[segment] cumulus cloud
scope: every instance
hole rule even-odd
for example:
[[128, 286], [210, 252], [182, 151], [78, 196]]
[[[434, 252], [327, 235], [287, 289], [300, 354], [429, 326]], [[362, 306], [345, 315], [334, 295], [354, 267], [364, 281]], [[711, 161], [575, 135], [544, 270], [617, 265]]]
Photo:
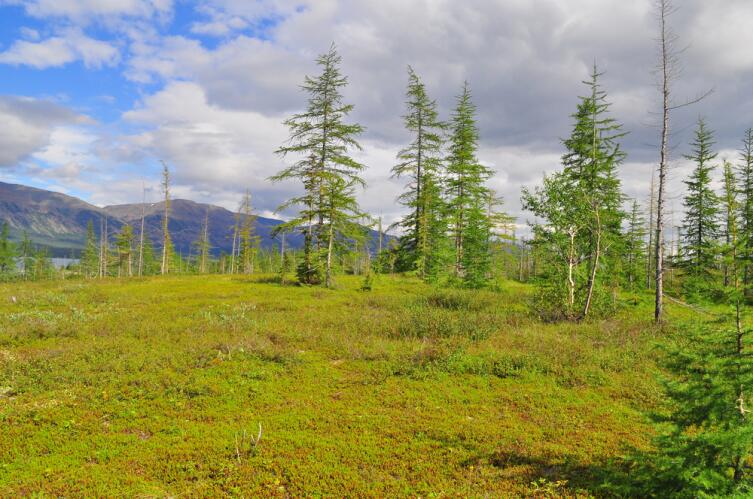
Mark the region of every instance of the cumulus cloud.
[[273, 151], [286, 138], [281, 116], [267, 116], [257, 112], [222, 109], [208, 102], [204, 91], [198, 84], [187, 82], [173, 82], [161, 91], [147, 98], [135, 109], [125, 114], [124, 119], [136, 126], [145, 127], [142, 132], [120, 138], [122, 154], [141, 155], [144, 161], [157, 162], [158, 158], [167, 161], [173, 170], [176, 185], [188, 188], [203, 200], [213, 200], [233, 207], [237, 202], [237, 195], [248, 187], [255, 193], [258, 206], [264, 209], [274, 209], [285, 187], [270, 185], [266, 179], [277, 171], [283, 164]]
[[0, 53], [0, 63], [29, 66], [39, 69], [62, 66], [80, 59], [87, 68], [97, 68], [116, 64], [119, 59], [119, 52], [117, 48], [108, 42], [91, 38], [78, 29], [73, 28], [64, 31], [58, 36], [51, 37], [37, 42], [22, 40], [17, 41], [5, 51]]
[[69, 124], [89, 122], [86, 118], [64, 107], [49, 101], [29, 98], [6, 96], [0, 96], [0, 120], [3, 124], [3, 132], [0, 136], [0, 168], [17, 166], [21, 162], [50, 143], [51, 138], [57, 127]]
[[172, 0], [23, 0], [0, 0], [0, 5], [22, 5], [28, 15], [38, 18], [60, 18], [80, 23], [86, 23], [96, 20], [104, 20], [108, 18], [127, 17], [151, 17], [170, 13], [172, 9]]

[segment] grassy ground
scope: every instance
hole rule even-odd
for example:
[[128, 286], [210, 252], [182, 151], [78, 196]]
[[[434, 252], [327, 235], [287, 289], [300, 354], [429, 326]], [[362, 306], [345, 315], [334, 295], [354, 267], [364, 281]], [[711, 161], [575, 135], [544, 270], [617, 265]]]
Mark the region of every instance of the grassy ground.
[[[336, 290], [282, 286], [256, 278], [214, 276], [94, 282], [70, 281], [0, 285], [0, 495], [98, 496], [331, 495], [366, 496], [594, 496], [610, 460], [630, 446], [645, 447], [650, 432], [642, 412], [658, 400], [651, 350], [655, 334], [648, 302], [628, 305], [616, 320], [579, 325], [538, 323], [528, 312], [529, 287], [511, 283], [498, 292], [437, 291], [407, 278], [380, 277], [371, 293], [359, 291], [360, 279], [342, 277]], [[257, 448], [245, 444], [236, 452], [236, 438], [245, 431], [256, 436], [260, 422], [264, 433]]]

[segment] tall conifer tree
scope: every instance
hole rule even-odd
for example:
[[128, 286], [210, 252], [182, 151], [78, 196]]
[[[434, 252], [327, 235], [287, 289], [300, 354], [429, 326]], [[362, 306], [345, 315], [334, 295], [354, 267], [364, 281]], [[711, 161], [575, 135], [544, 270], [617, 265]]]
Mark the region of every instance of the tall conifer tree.
[[399, 201], [411, 211], [398, 224], [403, 230], [403, 235], [400, 239], [401, 266], [407, 270], [416, 270], [420, 278], [427, 278], [429, 274], [435, 274], [437, 262], [432, 260], [438, 257], [437, 251], [443, 243], [436, 238], [445, 238], [443, 203], [440, 187], [441, 180], [443, 136], [446, 125], [439, 120], [436, 102], [428, 97], [423, 83], [413, 69], [409, 66], [409, 82], [407, 92], [406, 113], [404, 119], [406, 129], [410, 132], [412, 139], [409, 145], [398, 153], [399, 162], [392, 170], [393, 176], [400, 178], [407, 177], [409, 181], [406, 191], [399, 197]]
[[740, 196], [740, 236], [742, 267], [742, 280], [747, 292], [749, 293], [753, 279], [753, 157], [753, 128], [748, 128], [745, 133], [739, 159], [740, 159], [737, 176], [739, 184], [738, 189]]
[[695, 167], [689, 179], [685, 181], [688, 191], [684, 199], [685, 215], [683, 226], [684, 248], [685, 261], [683, 263], [686, 268], [687, 275], [694, 279], [708, 283], [714, 271], [719, 235], [720, 200], [712, 187], [712, 174], [715, 168], [713, 162], [718, 155], [712, 150], [714, 144], [713, 133], [700, 118], [692, 143], [692, 152], [684, 157], [695, 163]]
[[625, 263], [624, 270], [625, 280], [628, 287], [632, 289], [641, 288], [646, 284], [644, 277], [646, 262], [648, 257], [646, 240], [645, 240], [647, 233], [645, 217], [638, 204], [637, 200], [633, 200], [627, 223], [627, 231], [625, 235], [624, 246], [624, 255]]
[[347, 78], [340, 71], [341, 58], [333, 44], [328, 52], [316, 59], [322, 73], [315, 77], [306, 77], [303, 88], [309, 95], [307, 110], [288, 119], [284, 124], [290, 129], [290, 138], [287, 144], [278, 149], [277, 153], [283, 156], [294, 155], [297, 159], [295, 163], [273, 177], [273, 181], [295, 179], [301, 182], [305, 193], [286, 201], [278, 210], [298, 206], [298, 216], [278, 227], [277, 230], [300, 230], [304, 236], [304, 256], [298, 273], [300, 281], [309, 284], [316, 284], [324, 280], [330, 285], [337, 228], [339, 222], [332, 217], [334, 210], [350, 211], [352, 216], [357, 205], [355, 199], [355, 188], [365, 184], [360, 174], [365, 167], [349, 155], [350, 150], [361, 148], [356, 139], [363, 131], [362, 125], [345, 123], [346, 118], [353, 109], [352, 105], [343, 103], [342, 90], [347, 84]]
[[487, 280], [490, 266], [489, 245], [491, 226], [487, 211], [487, 204], [490, 191], [487, 183], [493, 172], [477, 160], [477, 154], [479, 134], [475, 117], [476, 109], [471, 100], [470, 89], [466, 81], [461, 93], [457, 98], [456, 108], [451, 118], [450, 127], [451, 133], [446, 182], [447, 208], [450, 234], [454, 243], [454, 252], [455, 276], [463, 279], [468, 286], [479, 287]]

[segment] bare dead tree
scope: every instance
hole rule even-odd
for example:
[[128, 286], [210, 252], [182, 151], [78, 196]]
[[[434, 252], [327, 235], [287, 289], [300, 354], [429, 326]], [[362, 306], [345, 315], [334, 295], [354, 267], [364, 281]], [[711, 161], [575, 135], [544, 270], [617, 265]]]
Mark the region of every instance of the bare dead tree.
[[166, 163], [162, 160], [163, 168], [163, 172], [162, 187], [164, 195], [163, 235], [163, 246], [161, 268], [161, 274], [167, 274], [169, 271], [169, 257], [171, 242], [169, 232], [170, 196], [170, 180], [169, 169]]
[[673, 103], [672, 96], [672, 83], [678, 76], [680, 71], [679, 60], [679, 54], [682, 50], [677, 49], [677, 37], [669, 25], [669, 18], [676, 10], [671, 0], [655, 0], [655, 7], [659, 24], [659, 34], [658, 38], [659, 54], [657, 72], [659, 76], [659, 88], [661, 95], [662, 107], [658, 173], [658, 186], [656, 204], [656, 216], [654, 248], [655, 260], [655, 321], [660, 322], [663, 314], [664, 240], [664, 210], [666, 199], [666, 189], [668, 169], [669, 151], [670, 117], [671, 111], [699, 102], [711, 93], [711, 89], [697, 98], [678, 104]]
[[141, 218], [140, 231], [139, 254], [138, 269], [138, 275], [140, 278], [143, 274], [143, 264], [144, 242], [145, 215], [146, 195], [146, 191], [145, 186], [142, 181], [142, 189], [143, 193]]

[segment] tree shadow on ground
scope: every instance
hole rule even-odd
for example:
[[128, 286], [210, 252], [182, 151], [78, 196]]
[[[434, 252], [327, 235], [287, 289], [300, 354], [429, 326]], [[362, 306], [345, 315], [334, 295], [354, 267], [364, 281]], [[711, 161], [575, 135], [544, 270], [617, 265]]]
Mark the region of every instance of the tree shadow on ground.
[[622, 459], [593, 464], [585, 464], [565, 458], [552, 459], [528, 454], [514, 450], [498, 450], [488, 454], [478, 454], [467, 459], [461, 464], [466, 467], [488, 464], [500, 470], [502, 474], [508, 474], [529, 483], [530, 497], [643, 497], [641, 482], [631, 475], [632, 468], [631, 461]]

